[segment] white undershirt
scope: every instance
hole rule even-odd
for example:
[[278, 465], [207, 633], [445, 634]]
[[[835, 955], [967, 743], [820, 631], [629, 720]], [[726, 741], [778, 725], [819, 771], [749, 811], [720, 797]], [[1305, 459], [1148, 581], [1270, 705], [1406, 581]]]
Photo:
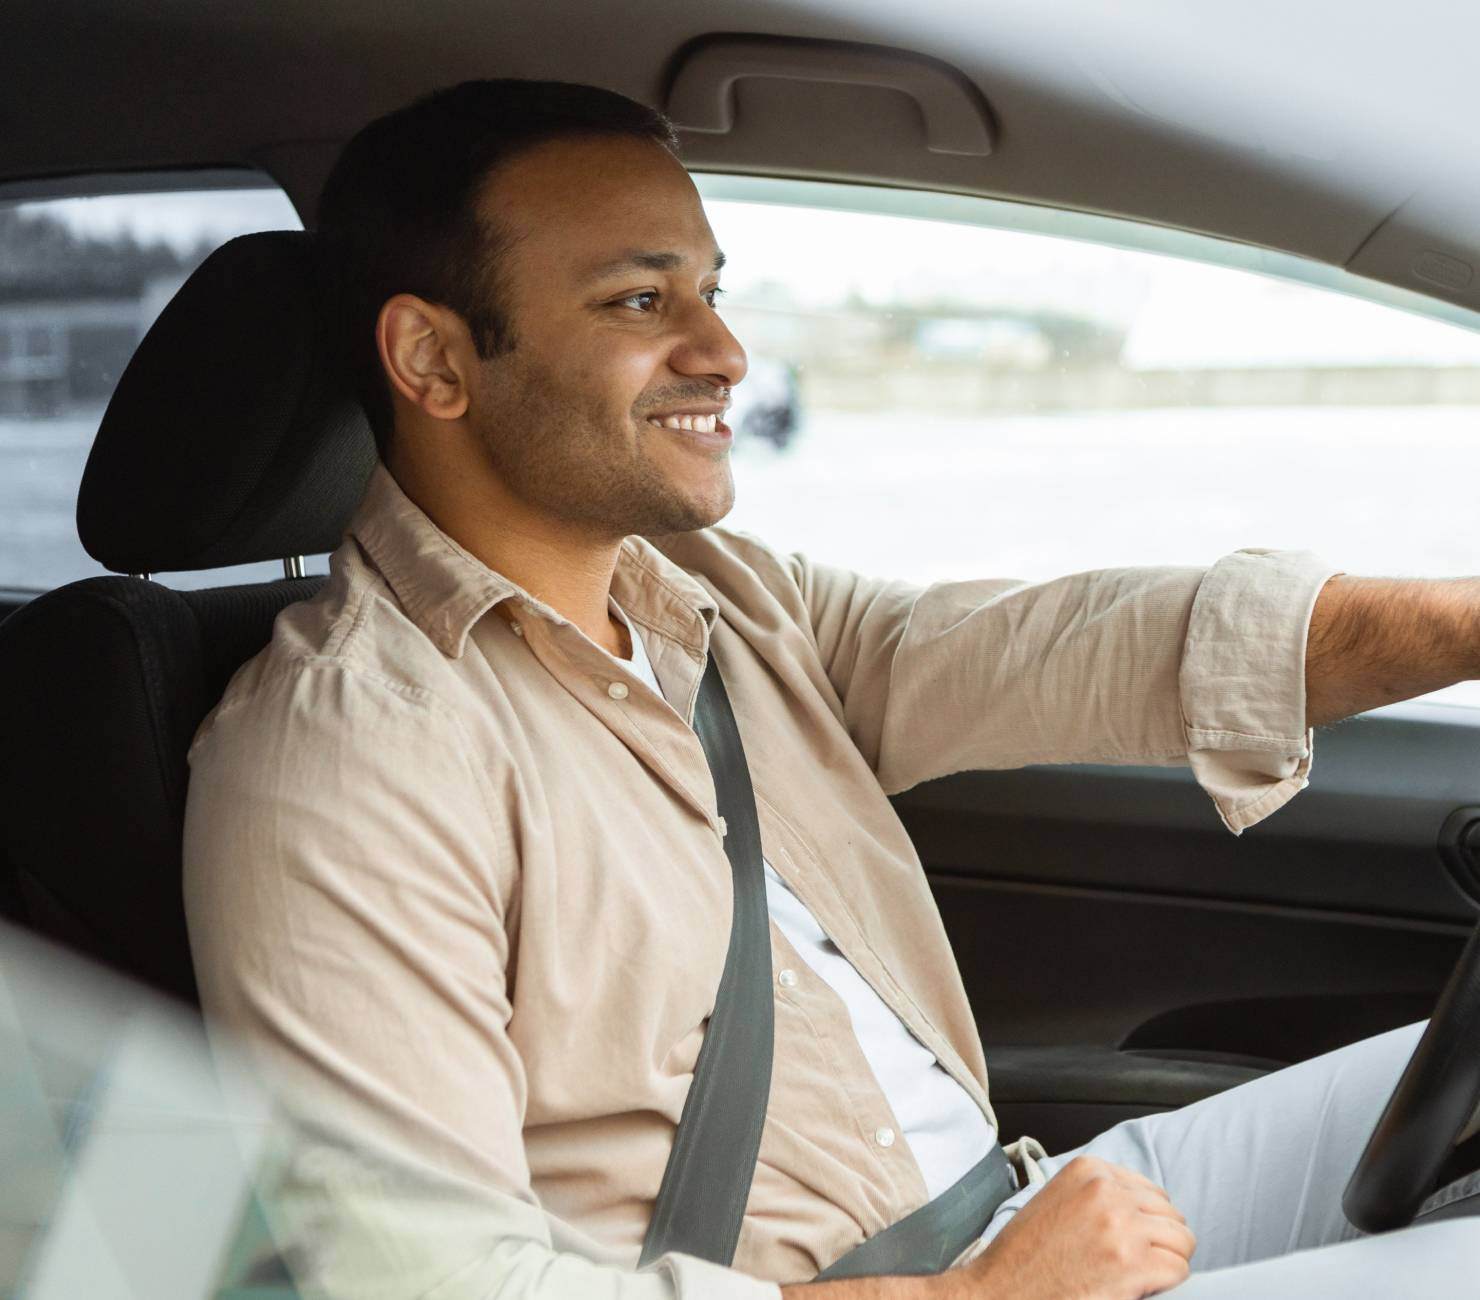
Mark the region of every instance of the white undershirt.
[[[996, 1141], [996, 1133], [968, 1093], [938, 1063], [932, 1053], [916, 1039], [827, 936], [808, 909], [763, 858], [769, 916], [815, 974], [825, 981], [845, 1003], [858, 1042], [919, 1166], [931, 1199], [947, 1189], [987, 1154]], [[632, 660], [617, 660], [663, 698], [663, 691], [653, 671], [641, 636], [614, 600], [608, 599], [612, 612], [629, 629], [633, 650]]]

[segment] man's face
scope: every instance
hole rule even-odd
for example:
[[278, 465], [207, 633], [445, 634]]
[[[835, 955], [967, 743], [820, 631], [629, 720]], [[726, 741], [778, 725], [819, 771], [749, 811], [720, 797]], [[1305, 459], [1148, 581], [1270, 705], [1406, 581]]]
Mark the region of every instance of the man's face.
[[[728, 513], [735, 497], [723, 411], [746, 369], [745, 352], [714, 311], [720, 256], [697, 193], [683, 166], [656, 142], [595, 137], [544, 144], [516, 157], [493, 174], [482, 197], [485, 212], [513, 238], [500, 263], [502, 298], [517, 346], [480, 364], [468, 415], [499, 479], [525, 504], [608, 541], [632, 534], [654, 536], [709, 526]], [[695, 432], [659, 426], [654, 419], [697, 414]]]

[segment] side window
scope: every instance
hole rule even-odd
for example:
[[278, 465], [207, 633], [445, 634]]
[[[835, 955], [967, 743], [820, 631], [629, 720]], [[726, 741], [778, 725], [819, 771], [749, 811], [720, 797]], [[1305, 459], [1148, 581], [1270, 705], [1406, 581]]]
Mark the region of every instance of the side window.
[[[181, 190], [163, 182], [159, 191], [0, 204], [0, 588], [39, 591], [107, 572], [83, 550], [75, 529], [76, 498], [83, 468], [107, 400], [139, 340], [185, 278], [218, 246], [238, 234], [302, 226], [284, 193], [264, 176], [252, 188]], [[202, 572], [152, 575], [168, 585], [191, 588], [282, 577], [280, 561]], [[306, 557], [307, 572], [327, 572], [325, 556]]]
[[[1480, 322], [1457, 309], [1293, 258], [1124, 222], [944, 196], [710, 176], [701, 180], [711, 224], [728, 259], [722, 313], [751, 358], [732, 411], [736, 505], [723, 524], [754, 533], [772, 545], [865, 572], [927, 581], [1003, 576], [1037, 580], [1100, 566], [1206, 563], [1243, 546], [1310, 549], [1354, 575], [1455, 576], [1480, 572], [1480, 537], [1468, 523], [1462, 492], [1449, 512], [1440, 483], [1464, 484], [1480, 466]], [[1480, 684], [1465, 683], [1429, 698], [1480, 706]]]

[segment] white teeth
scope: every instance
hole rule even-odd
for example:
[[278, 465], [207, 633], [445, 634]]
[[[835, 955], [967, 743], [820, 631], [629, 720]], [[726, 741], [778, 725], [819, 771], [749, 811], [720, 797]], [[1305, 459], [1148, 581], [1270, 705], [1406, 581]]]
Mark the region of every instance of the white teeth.
[[718, 416], [712, 415], [671, 415], [664, 417], [648, 417], [648, 422], [656, 426], [670, 429], [712, 433], [716, 432]]

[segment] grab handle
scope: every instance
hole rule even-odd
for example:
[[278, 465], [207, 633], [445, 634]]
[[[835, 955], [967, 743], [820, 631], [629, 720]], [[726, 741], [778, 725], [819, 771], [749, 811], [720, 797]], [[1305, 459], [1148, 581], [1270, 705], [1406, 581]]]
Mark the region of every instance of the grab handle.
[[743, 78], [756, 77], [880, 87], [900, 91], [912, 97], [923, 114], [927, 150], [940, 154], [983, 156], [991, 154], [996, 135], [989, 109], [975, 86], [959, 73], [942, 64], [887, 49], [839, 42], [755, 36], [714, 37], [697, 44], [680, 64], [667, 98], [667, 115], [684, 131], [724, 134], [734, 129], [734, 85]]

